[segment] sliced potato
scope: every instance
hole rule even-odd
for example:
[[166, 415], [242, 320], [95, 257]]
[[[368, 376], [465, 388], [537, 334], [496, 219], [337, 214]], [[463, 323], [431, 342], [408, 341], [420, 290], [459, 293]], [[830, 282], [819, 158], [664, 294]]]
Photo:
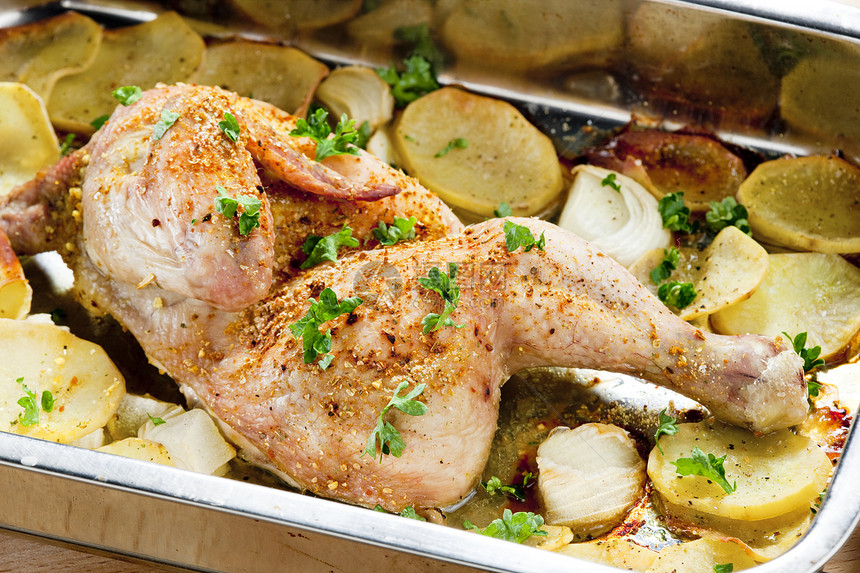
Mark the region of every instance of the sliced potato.
[[236, 456], [235, 449], [224, 440], [211, 417], [202, 410], [194, 409], [172, 417], [157, 425], [148, 420], [139, 431], [138, 437], [162, 444], [167, 449], [175, 466], [204, 474], [223, 475], [228, 470], [227, 463]]
[[32, 299], [32, 289], [24, 274], [23, 268], [13, 250], [5, 233], [0, 228], [0, 318], [21, 319], [29, 313]]
[[[698, 297], [692, 303], [677, 312], [683, 320], [690, 320], [713, 313], [750, 297], [765, 277], [768, 269], [768, 253], [757, 242], [734, 226], [729, 226], [720, 231], [711, 244], [701, 252], [694, 247], [679, 249], [680, 261], [668, 280], [693, 283]], [[656, 296], [659, 287], [650, 279], [650, 272], [660, 264], [664, 257], [664, 249], [659, 249], [647, 252], [630, 267], [630, 272]]]
[[544, 536], [530, 536], [524, 543], [524, 545], [532, 546], [549, 551], [556, 551], [571, 543], [574, 537], [572, 532], [569, 527], [548, 525], [544, 524], [540, 529], [548, 534]]
[[100, 428], [70, 443], [70, 445], [87, 449], [96, 449], [105, 445], [110, 441], [104, 428]]
[[120, 440], [137, 435], [140, 428], [150, 421], [150, 417], [167, 420], [185, 411], [181, 406], [168, 402], [161, 401], [147, 395], [126, 394], [120, 403], [116, 412], [107, 423], [107, 428], [114, 440]]
[[369, 139], [366, 147], [367, 151], [380, 159], [387, 164], [395, 166], [399, 164], [399, 159], [396, 155], [393, 142], [387, 129], [379, 129]]
[[837, 157], [812, 156], [808, 157], [779, 159], [760, 164], [740, 187], [737, 198], [749, 211], [749, 222], [755, 236], [766, 242], [795, 249], [831, 253], [860, 253], [860, 169]]
[[95, 130], [90, 122], [101, 116], [111, 114], [118, 103], [111, 94], [116, 88], [127, 85], [136, 85], [144, 89], [152, 88], [159, 82], [169, 84], [186, 81], [201, 61], [204, 45], [202, 38], [188, 26], [180, 16], [173, 12], [165, 12], [152, 21], [128, 27], [104, 31], [102, 42], [93, 64], [84, 71], [61, 78], [56, 82], [48, 104], [49, 115], [57, 128], [89, 135]]
[[[477, 95], [455, 88], [442, 88], [416, 100], [407, 106], [395, 127], [393, 139], [404, 168], [449, 204], [482, 217], [491, 217], [501, 202], [509, 203], [515, 215], [526, 216], [537, 213], [559, 195], [563, 184], [562, 174], [552, 142], [531, 124], [511, 105], [500, 100]], [[459, 139], [460, 147], [454, 146]]]
[[757, 563], [747, 555], [742, 545], [732, 541], [723, 541], [711, 538], [703, 538], [697, 540], [670, 546], [662, 549], [652, 565], [647, 569], [645, 573], [676, 573], [682, 571], [686, 573], [714, 573], [714, 566], [731, 563], [733, 567], [733, 572], [754, 567]]
[[152, 462], [175, 467], [174, 462], [166, 448], [161, 444], [147, 440], [135, 437], [131, 437], [125, 439], [113, 442], [110, 444], [97, 448], [98, 451], [135, 459]]
[[711, 324], [717, 332], [724, 334], [758, 333], [777, 338], [783, 331], [793, 336], [801, 332], [808, 332], [807, 347], [821, 346], [821, 357], [826, 360], [835, 356], [847, 345], [860, 327], [860, 270], [837, 255], [816, 253], [769, 254], [769, 270], [756, 292], [748, 299], [711, 315]]
[[838, 395], [838, 401], [839, 405], [847, 410], [855, 417], [860, 409], [860, 362], [842, 364], [817, 375], [818, 381], [830, 387], [836, 388]]
[[[588, 165], [579, 165], [572, 170], [573, 183], [559, 220], [559, 226], [580, 236], [625, 266], [632, 264], [649, 250], [666, 247], [671, 243], [672, 235], [662, 224], [657, 201], [645, 188], [634, 180], [619, 173], [602, 168]], [[612, 182], [604, 184], [610, 178], [615, 178]]]
[[356, 121], [357, 127], [367, 121], [373, 132], [392, 119], [394, 107], [394, 100], [388, 85], [373, 69], [360, 66], [348, 66], [333, 70], [320, 84], [315, 95], [316, 99], [330, 111], [334, 119], [339, 119], [343, 113]]
[[[662, 453], [655, 447], [649, 456], [648, 471], [656, 490], [671, 503], [687, 507], [706, 514], [740, 520], [763, 520], [786, 514], [802, 507], [809, 507], [810, 501], [824, 489], [832, 469], [832, 464], [824, 451], [808, 438], [783, 430], [759, 437], [744, 429], [718, 422], [705, 421], [697, 424], [680, 424], [677, 434], [660, 436]], [[736, 483], [736, 490], [728, 494], [716, 483], [703, 476], [695, 475], [680, 476], [674, 463], [680, 458], [690, 458], [695, 447], [718, 458], [725, 455], [724, 469], [726, 478], [730, 484]]]
[[351, 20], [347, 26], [347, 32], [360, 46], [370, 46], [378, 48], [391, 48], [398, 42], [397, 33], [398, 29], [424, 24], [429, 25], [433, 18], [433, 4], [426, 0], [391, 0], [380, 5], [376, 8]]
[[607, 424], [588, 423], [571, 430], [566, 428], [553, 430], [537, 449], [537, 462], [539, 470], [538, 486], [545, 510], [547, 524], [568, 526], [578, 537], [596, 536], [619, 524], [632, 505], [642, 496], [645, 479], [645, 464], [639, 455], [632, 439], [619, 427]]
[[288, 31], [311, 30], [328, 26], [348, 20], [358, 13], [362, 4], [362, 0], [232, 0], [233, 4], [250, 19], [267, 27]]
[[296, 48], [241, 40], [236, 40], [208, 46], [202, 64], [192, 76], [191, 81], [198, 84], [219, 86], [240, 95], [271, 103], [280, 109], [303, 116], [321, 80], [328, 74], [327, 66]]
[[79, 13], [70, 11], [54, 17], [18, 27], [0, 29], [0, 81], [25, 83], [47, 103], [57, 78], [86, 69], [94, 60], [102, 39], [102, 28], [97, 22]]
[[[125, 381], [101, 347], [76, 337], [60, 327], [35, 322], [0, 319], [0, 345], [8, 358], [0, 363], [0, 428], [5, 431], [63, 443], [72, 442], [104, 426], [116, 410], [125, 392]], [[19, 417], [25, 410], [17, 402], [26, 395], [24, 385], [35, 395], [36, 404], [40, 405], [45, 391], [50, 391], [55, 402], [50, 412], [38, 407], [38, 423], [26, 426]]]
[[13, 188], [33, 178], [39, 170], [56, 162], [59, 158], [59, 143], [42, 100], [33, 90], [23, 84], [3, 81], [0, 85], [0, 196], [5, 195]]
[[650, 567], [659, 554], [655, 551], [641, 546], [626, 539], [610, 538], [570, 544], [556, 550], [560, 553], [592, 562], [601, 563], [621, 569], [637, 571], [644, 571]]

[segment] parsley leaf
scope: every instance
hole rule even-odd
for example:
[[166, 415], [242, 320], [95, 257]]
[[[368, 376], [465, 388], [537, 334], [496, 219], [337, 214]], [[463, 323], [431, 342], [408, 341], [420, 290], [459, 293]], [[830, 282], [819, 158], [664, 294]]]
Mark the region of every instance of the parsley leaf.
[[445, 326], [452, 326], [456, 328], [460, 328], [466, 325], [457, 325], [450, 316], [459, 304], [460, 291], [456, 284], [456, 278], [458, 267], [455, 263], [448, 263], [449, 274], [443, 273], [436, 267], [431, 268], [427, 277], [421, 277], [417, 279], [420, 285], [427, 289], [437, 292], [442, 298], [444, 302], [443, 314], [429, 313], [422, 319], [423, 333], [427, 334], [432, 330], [437, 330]]
[[16, 380], [22, 387], [26, 395], [17, 400], [17, 404], [23, 408], [24, 412], [18, 414], [18, 422], [24, 426], [32, 426], [39, 423], [39, 403], [36, 393], [30, 390], [24, 383], [24, 378], [21, 377]]
[[456, 138], [449, 141], [445, 148], [444, 148], [435, 154], [433, 158], [439, 158], [444, 156], [448, 154], [451, 150], [455, 149], [464, 149], [468, 148], [469, 143], [466, 139], [462, 138]]
[[546, 536], [547, 532], [540, 529], [544, 523], [543, 517], [529, 512], [518, 512], [514, 515], [510, 509], [505, 509], [502, 518], [495, 520], [482, 530], [467, 520], [463, 524], [464, 528], [476, 531], [484, 535], [518, 543], [522, 543], [532, 536]]
[[715, 234], [727, 226], [735, 226], [748, 235], [752, 235], [748, 219], [748, 210], [742, 205], [738, 204], [734, 198], [729, 196], [724, 198], [721, 202], [711, 201], [709, 204], [710, 208], [705, 217], [708, 230]]
[[388, 68], [378, 68], [377, 72], [383, 80], [391, 86], [391, 91], [397, 107], [401, 108], [422, 96], [435, 90], [440, 87], [433, 73], [431, 63], [419, 54], [407, 58], [404, 62], [406, 69], [401, 75], [393, 65]]
[[[290, 330], [297, 339], [302, 339], [303, 345], [303, 359], [306, 364], [312, 363], [319, 355], [328, 353], [331, 349], [331, 328], [324, 333], [318, 329], [321, 325], [342, 315], [351, 313], [364, 301], [357, 297], [345, 298], [339, 302], [336, 293], [330, 288], [326, 288], [320, 293], [319, 300], [310, 299], [311, 306], [304, 317], [289, 326]], [[324, 357], [319, 364], [320, 368], [324, 370], [331, 364], [332, 359]]]
[[357, 147], [364, 149], [366, 149], [369, 140], [372, 134], [371, 126], [366, 119], [359, 127], [357, 131], [357, 135], [353, 144]]
[[502, 218], [507, 217], [513, 215], [512, 210], [509, 204], [505, 202], [501, 202], [498, 208], [494, 210], [494, 214], [496, 218]]
[[733, 485], [729, 483], [725, 476], [725, 471], [723, 466], [726, 456], [717, 458], [711, 453], [706, 454], [697, 447], [693, 447], [691, 458], [680, 458], [676, 461], [671, 463], [676, 466], [677, 473], [682, 476], [697, 475], [704, 477], [720, 486], [728, 495], [737, 489], [736, 481]]
[[142, 89], [138, 86], [125, 86], [115, 89], [112, 93], [113, 97], [119, 101], [124, 106], [130, 105], [141, 99], [142, 95]]
[[503, 226], [506, 248], [508, 252], [512, 252], [521, 247], [524, 247], [524, 252], [528, 252], [536, 246], [541, 251], [545, 250], [545, 233], [542, 232], [540, 238], [536, 241], [530, 229], [529, 228], [506, 220]]
[[725, 564], [714, 564], [713, 569], [714, 573], [733, 573], [733, 563], [727, 563]]
[[359, 247], [359, 241], [352, 237], [352, 229], [345, 225], [342, 230], [324, 237], [311, 235], [307, 238], [302, 246], [302, 252], [309, 256], [302, 264], [300, 268], [305, 269], [310, 268], [324, 261], [337, 261], [337, 250], [342, 247]]
[[433, 69], [439, 69], [444, 63], [444, 57], [442, 53], [435, 44], [431, 36], [429, 26], [425, 23], [417, 25], [399, 27], [394, 30], [394, 39], [411, 45], [412, 49], [409, 56], [420, 56], [430, 63]]
[[661, 446], [660, 447], [659, 439], [661, 435], [674, 435], [680, 429], [675, 418], [665, 413], [666, 409], [665, 408], [659, 412], [659, 425], [654, 435], [657, 447], [662, 455], [664, 453]]
[[51, 391], [45, 390], [41, 396], [41, 406], [43, 411], [50, 413], [53, 409], [55, 402], [54, 398]]
[[679, 231], [689, 233], [693, 230], [689, 221], [690, 209], [686, 207], [683, 198], [684, 192], [669, 193], [659, 200], [658, 207], [663, 223], [663, 227], [675, 231]]
[[670, 282], [661, 284], [658, 289], [658, 298], [665, 304], [680, 309], [684, 308], [693, 302], [697, 296], [695, 288], [692, 283], [682, 283], [675, 280]]
[[154, 426], [158, 426], [164, 424], [165, 422], [166, 421], [159, 417], [153, 417], [151, 414], [147, 413], [148, 419], [152, 422]]
[[415, 520], [422, 521], [427, 521], [427, 519], [417, 514], [415, 509], [411, 506], [407, 506], [401, 511], [400, 516]]
[[416, 235], [414, 227], [417, 222], [417, 218], [413, 216], [406, 219], [401, 217], [395, 216], [393, 222], [390, 226], [379, 220], [378, 227], [372, 230], [373, 235], [383, 246], [392, 246], [401, 241], [406, 241], [414, 239]]
[[601, 185], [605, 187], [610, 187], [617, 192], [621, 193], [621, 188], [620, 184], [616, 180], [617, 176], [615, 172], [609, 173], [606, 177], [601, 180]]
[[161, 113], [159, 121], [155, 125], [153, 129], [153, 136], [156, 140], [160, 140], [168, 129], [173, 125], [180, 116], [180, 114], [166, 109], [163, 109]]
[[[807, 332], [802, 332], [798, 334], [793, 338], [785, 332], [781, 333], [787, 337], [792, 344], [794, 350], [804, 361], [804, 372], [808, 372], [816, 368], [825, 364], [825, 361], [819, 357], [821, 350], [821, 346], [816, 346], [809, 348], [805, 348], [807, 340]], [[809, 394], [812, 396], [817, 396], [821, 385], [816, 382], [817, 386], [814, 391], [810, 387]]]
[[517, 484], [503, 485], [499, 477], [495, 476], [490, 477], [487, 482], [480, 482], [489, 495], [495, 495], [498, 491], [521, 501], [526, 501], [525, 488], [529, 480], [533, 477], [531, 473], [525, 473], [522, 484]]
[[75, 133], [70, 133], [66, 135], [64, 142], [60, 145], [60, 153], [61, 157], [64, 157], [73, 151], [72, 145], [75, 139]]
[[680, 254], [677, 248], [673, 247], [669, 247], [668, 249], [664, 249], [664, 257], [659, 265], [650, 272], [650, 277], [653, 283], [658, 285], [663, 281], [669, 278], [673, 270], [675, 270], [680, 260]]
[[227, 195], [225, 188], [219, 184], [215, 186], [219, 194], [214, 203], [214, 210], [228, 219], [232, 219], [237, 213], [240, 204], [243, 208], [241, 214], [239, 214], [239, 231], [242, 236], [246, 236], [255, 228], [260, 226], [259, 218], [260, 214], [261, 201], [255, 197], [244, 195], [238, 195], [234, 198]]
[[224, 120], [220, 121], [218, 124], [219, 129], [233, 142], [237, 142], [241, 131], [240, 127], [234, 115], [229, 112], [224, 112]]
[[301, 137], [307, 137], [317, 142], [315, 160], [320, 161], [330, 156], [346, 154], [358, 155], [358, 149], [355, 145], [360, 133], [355, 129], [355, 120], [349, 120], [344, 113], [335, 128], [334, 137], [329, 137], [332, 132], [327, 120], [328, 113], [324, 108], [319, 108], [306, 120], [300, 117], [297, 121], [297, 127], [290, 132], [290, 136]]
[[400, 392], [409, 386], [409, 382], [403, 381], [398, 384], [391, 399], [379, 414], [376, 426], [368, 439], [363, 455], [368, 454], [375, 458], [379, 452], [379, 459], [381, 463], [383, 455], [391, 455], [400, 458], [405, 447], [405, 443], [399, 431], [390, 423], [382, 419], [392, 407], [410, 416], [419, 416], [425, 414], [428, 410], [427, 405], [414, 399], [423, 393], [426, 385], [422, 383], [415, 386], [414, 390], [403, 396], [399, 396]]
[[96, 118], [89, 124], [96, 130], [100, 129], [108, 120], [110, 116], [106, 114]]

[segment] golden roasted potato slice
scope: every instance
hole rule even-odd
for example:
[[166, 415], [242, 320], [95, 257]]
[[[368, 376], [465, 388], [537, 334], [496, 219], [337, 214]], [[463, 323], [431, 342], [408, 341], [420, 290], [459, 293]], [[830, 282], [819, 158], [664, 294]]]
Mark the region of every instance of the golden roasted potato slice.
[[91, 122], [101, 116], [111, 114], [118, 103], [111, 94], [116, 88], [127, 85], [136, 85], [148, 90], [159, 82], [168, 84], [187, 81], [200, 62], [204, 48], [204, 41], [175, 12], [165, 12], [150, 22], [128, 27], [104, 31], [102, 42], [93, 64], [82, 72], [66, 76], [57, 81], [47, 105], [51, 120], [59, 129], [90, 135], [94, 130]]
[[32, 300], [32, 289], [24, 274], [23, 269], [4, 232], [0, 228], [0, 318], [15, 319], [22, 319], [29, 313]]
[[394, 100], [388, 85], [373, 69], [361, 66], [348, 66], [333, 70], [320, 84], [315, 95], [316, 99], [328, 109], [336, 121], [343, 114], [356, 121], [356, 126], [361, 126], [366, 120], [373, 132], [392, 119], [394, 107]]
[[232, 0], [233, 4], [250, 19], [269, 28], [291, 31], [313, 30], [346, 21], [356, 15], [361, 8], [362, 0]]
[[[15, 358], [0, 361], [0, 428], [5, 431], [67, 444], [104, 426], [116, 410], [126, 390], [123, 377], [105, 353], [99, 346], [76, 337], [64, 329], [51, 324], [5, 319], [0, 319], [0, 345], [7, 356]], [[53, 398], [52, 406], [46, 392]], [[21, 399], [30, 404], [20, 405]]]
[[[693, 283], [698, 297], [692, 303], [677, 312], [684, 321], [711, 314], [750, 297], [765, 277], [768, 269], [768, 254], [757, 242], [734, 226], [729, 226], [720, 231], [711, 244], [701, 251], [694, 247], [679, 249], [680, 259], [678, 265], [667, 280]], [[637, 260], [630, 268], [631, 273], [653, 293], [657, 294], [658, 287], [650, 278], [651, 271], [660, 265], [664, 257], [664, 249], [657, 249], [648, 252]]]
[[76, 12], [67, 12], [55, 17], [22, 26], [0, 29], [0, 81], [25, 83], [46, 102], [56, 81], [62, 76], [84, 70], [93, 62], [101, 42], [102, 28], [96, 21]]
[[455, 88], [442, 88], [418, 99], [407, 106], [394, 128], [394, 144], [405, 169], [452, 206], [481, 217], [490, 217], [502, 201], [508, 203], [516, 215], [528, 216], [539, 212], [557, 198], [562, 189], [562, 174], [552, 142], [531, 124], [511, 105], [500, 100], [477, 95]]
[[[680, 424], [677, 434], [660, 436], [659, 443], [664, 452], [655, 447], [649, 457], [647, 470], [656, 490], [669, 502], [701, 513], [739, 520], [764, 520], [789, 513], [801, 507], [808, 508], [810, 503], [825, 487], [833, 466], [825, 452], [809, 438], [799, 436], [786, 429], [760, 437], [747, 430], [722, 423], [705, 421], [697, 424]], [[701, 475], [680, 475], [675, 464], [680, 458], [691, 458], [694, 447], [717, 458], [725, 456], [723, 467], [728, 484], [736, 484], [736, 489], [729, 494], [713, 480]]]
[[748, 299], [711, 315], [711, 324], [716, 331], [723, 334], [753, 333], [776, 337], [786, 332], [792, 337], [801, 332], [808, 332], [807, 347], [821, 346], [821, 358], [827, 360], [837, 355], [860, 329], [860, 270], [838, 255], [818, 253], [785, 253], [769, 255], [769, 270], [756, 292]]
[[657, 557], [658, 553], [625, 539], [609, 537], [608, 539], [600, 539], [586, 542], [569, 544], [557, 550], [558, 553], [627, 570], [644, 571], [648, 569]]
[[697, 540], [670, 546], [663, 549], [645, 573], [676, 573], [680, 571], [687, 573], [714, 573], [716, 565], [732, 563], [733, 567], [733, 572], [754, 567], [757, 563], [747, 555], [742, 545], [733, 541], [725, 541], [712, 538], [702, 538]]
[[812, 156], [808, 157], [779, 159], [760, 164], [739, 188], [737, 199], [748, 209], [750, 226], [757, 237], [766, 242], [795, 249], [831, 253], [860, 253], [860, 169], [837, 157]]
[[11, 189], [33, 178], [39, 170], [56, 162], [59, 158], [59, 143], [51, 124], [43, 102], [35, 92], [24, 84], [9, 82], [0, 83], [0, 196], [7, 194]]
[[235, 40], [207, 47], [202, 64], [192, 76], [191, 81], [198, 84], [219, 86], [242, 95], [270, 103], [283, 110], [300, 115], [304, 115], [314, 93], [321, 80], [328, 74], [327, 66], [296, 48], [241, 40]]
[[161, 444], [152, 441], [134, 437], [130, 437], [122, 440], [116, 441], [96, 449], [98, 451], [135, 459], [157, 463], [164, 465], [176, 467], [166, 448]]

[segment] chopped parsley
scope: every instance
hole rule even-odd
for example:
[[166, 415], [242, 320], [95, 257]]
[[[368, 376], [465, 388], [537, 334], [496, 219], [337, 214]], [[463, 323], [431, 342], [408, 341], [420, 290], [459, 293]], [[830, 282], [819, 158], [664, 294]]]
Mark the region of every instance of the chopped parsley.
[[675, 280], [670, 282], [661, 284], [658, 289], [658, 297], [664, 304], [680, 309], [685, 308], [694, 301], [697, 295], [694, 285], [691, 283], [682, 283]]
[[41, 396], [41, 404], [42, 410], [48, 413], [52, 411], [54, 406], [55, 400], [52, 394], [49, 390], [45, 390]]
[[621, 193], [621, 188], [620, 184], [616, 181], [617, 175], [615, 172], [609, 174], [601, 180], [601, 185], [605, 187], [610, 187], [617, 192]]
[[316, 161], [321, 161], [330, 156], [347, 154], [355, 155], [359, 153], [356, 143], [360, 134], [355, 128], [355, 120], [349, 120], [346, 114], [342, 115], [334, 130], [334, 136], [330, 137], [332, 130], [327, 120], [328, 112], [323, 108], [319, 108], [306, 119], [301, 118], [297, 119], [297, 127], [290, 132], [290, 136], [301, 137], [308, 137], [316, 142], [316, 152], [315, 157]]
[[392, 246], [401, 241], [406, 241], [414, 239], [416, 235], [414, 228], [417, 222], [417, 218], [413, 216], [407, 219], [401, 217], [395, 216], [392, 225], [387, 225], [384, 221], [379, 221], [377, 228], [372, 229], [373, 237], [377, 240], [384, 246]]
[[[792, 344], [794, 350], [804, 361], [804, 372], [808, 372], [816, 368], [825, 364], [825, 361], [819, 357], [821, 350], [821, 346], [816, 346], [809, 348], [805, 348], [807, 340], [807, 332], [798, 333], [793, 339], [788, 333], [784, 332], [782, 334], [787, 337]], [[810, 389], [810, 395], [817, 396], [820, 383], [813, 394]]]
[[433, 40], [428, 25], [424, 23], [419, 25], [407, 26], [403, 26], [395, 29], [394, 34], [395, 40], [411, 45], [412, 49], [409, 55], [421, 57], [431, 64], [432, 69], [439, 69], [444, 63], [444, 56]]
[[164, 424], [165, 422], [166, 421], [159, 417], [155, 417], [148, 413], [147, 412], [148, 419], [152, 422], [154, 426], [158, 426]]
[[357, 147], [364, 149], [366, 149], [369, 140], [372, 134], [371, 126], [366, 119], [359, 127], [357, 131], [357, 136], [353, 144]]
[[219, 129], [233, 142], [237, 142], [240, 135], [241, 129], [234, 115], [229, 112], [224, 112], [224, 120], [220, 121], [218, 124]]
[[90, 122], [90, 125], [96, 130], [100, 129], [108, 120], [110, 116], [106, 114], [96, 118]]
[[524, 476], [521, 484], [517, 484], [503, 485], [499, 477], [495, 476], [490, 477], [487, 482], [480, 482], [489, 495], [495, 495], [497, 492], [502, 493], [521, 501], [526, 501], [525, 488], [530, 480], [535, 476], [528, 471]]
[[435, 158], [439, 158], [444, 156], [448, 154], [451, 150], [456, 149], [464, 149], [468, 148], [469, 143], [466, 139], [462, 138], [456, 138], [449, 141], [445, 148], [441, 150], [434, 155]]
[[247, 236], [255, 228], [260, 227], [259, 217], [260, 213], [261, 201], [255, 197], [244, 195], [238, 195], [234, 198], [227, 195], [225, 188], [219, 184], [215, 186], [219, 194], [214, 203], [214, 208], [216, 212], [221, 214], [227, 219], [231, 219], [236, 216], [240, 205], [242, 206], [242, 211], [239, 215], [239, 231], [242, 236]]
[[64, 142], [60, 145], [60, 153], [61, 157], [64, 157], [73, 151], [72, 145], [75, 139], [75, 133], [70, 133], [66, 135]]
[[506, 220], [503, 226], [505, 237], [505, 244], [508, 252], [512, 252], [523, 246], [524, 252], [528, 252], [536, 247], [543, 252], [546, 240], [544, 231], [542, 232], [539, 239], [535, 240], [534, 236], [529, 228]]
[[409, 103], [428, 93], [432, 92], [440, 87], [434, 75], [432, 67], [429, 61], [420, 55], [414, 55], [404, 60], [405, 70], [399, 74], [394, 65], [387, 68], [380, 68], [376, 71], [384, 81], [389, 84], [397, 107], [403, 108]]
[[733, 563], [727, 563], [725, 564], [714, 564], [713, 569], [714, 573], [733, 573]]
[[697, 447], [693, 447], [691, 458], [680, 458], [676, 461], [671, 463], [676, 466], [677, 473], [682, 476], [696, 475], [705, 477], [710, 481], [717, 484], [728, 494], [736, 491], [738, 483], [730, 484], [725, 476], [724, 464], [726, 457], [725, 455], [719, 458], [710, 453], [706, 454]]
[[425, 518], [417, 514], [415, 509], [411, 506], [407, 506], [401, 511], [400, 516], [419, 521], [427, 521]]
[[113, 97], [121, 104], [125, 106], [131, 105], [141, 99], [142, 95], [142, 89], [138, 86], [125, 86], [115, 89], [112, 93]]
[[337, 251], [342, 247], [359, 247], [359, 241], [352, 236], [352, 229], [345, 225], [342, 229], [325, 237], [314, 235], [308, 236], [302, 246], [302, 252], [308, 256], [306, 260], [300, 265], [302, 269], [310, 268], [324, 261], [337, 261]]
[[403, 381], [398, 384], [391, 399], [379, 414], [377, 423], [368, 440], [362, 456], [366, 454], [376, 458], [378, 453], [380, 463], [384, 455], [390, 455], [400, 458], [406, 445], [399, 431], [389, 422], [385, 421], [384, 417], [392, 407], [410, 416], [419, 416], [425, 414], [428, 410], [427, 405], [415, 399], [425, 390], [425, 384], [419, 384], [410, 392], [403, 396], [399, 395], [401, 391], [406, 389], [409, 385], [408, 381]]
[[669, 193], [659, 200], [658, 205], [658, 209], [663, 222], [663, 227], [673, 231], [678, 231], [690, 233], [693, 229], [689, 220], [691, 211], [685, 204], [683, 198], [684, 192]]
[[665, 408], [659, 412], [659, 425], [654, 435], [657, 447], [662, 455], [664, 453], [661, 446], [660, 447], [659, 439], [661, 435], [674, 435], [679, 429], [676, 418], [672, 417], [665, 413], [666, 409]]
[[522, 543], [532, 536], [546, 536], [547, 532], [540, 529], [544, 523], [543, 517], [530, 512], [522, 512], [512, 513], [510, 509], [505, 509], [502, 518], [495, 520], [482, 530], [467, 520], [463, 524], [464, 528], [476, 531], [484, 535], [518, 543]]
[[25, 395], [17, 400], [17, 404], [25, 410], [17, 416], [17, 422], [24, 426], [32, 426], [39, 423], [40, 408], [46, 412], [51, 412], [54, 406], [55, 400], [51, 392], [47, 390], [43, 392], [40, 400], [38, 395], [27, 387], [22, 376], [15, 380], [21, 385]]
[[512, 210], [509, 204], [505, 202], [501, 202], [498, 208], [494, 210], [494, 214], [496, 218], [502, 218], [510, 216], [513, 214]]
[[[303, 345], [303, 359], [306, 364], [310, 364], [320, 355], [325, 355], [331, 351], [331, 328], [324, 333], [319, 330], [321, 325], [342, 315], [351, 313], [364, 301], [357, 297], [345, 298], [339, 302], [336, 293], [330, 288], [326, 288], [320, 293], [319, 302], [311, 297], [310, 301], [311, 305], [304, 317], [289, 326], [290, 330], [297, 339], [302, 339]], [[324, 370], [331, 364], [333, 356], [329, 355], [320, 360], [320, 368]]]
[[459, 304], [460, 291], [456, 284], [456, 278], [458, 267], [456, 263], [448, 263], [449, 274], [443, 273], [436, 267], [431, 268], [427, 277], [421, 277], [417, 279], [420, 285], [429, 290], [437, 292], [442, 298], [444, 302], [443, 314], [429, 313], [422, 319], [423, 333], [427, 334], [432, 330], [437, 330], [446, 326], [452, 326], [456, 328], [460, 328], [466, 325], [457, 325], [450, 316]]
[[668, 249], [664, 249], [664, 257], [659, 265], [650, 272], [650, 276], [651, 280], [654, 284], [659, 285], [663, 281], [669, 278], [673, 270], [675, 270], [680, 260], [680, 254], [677, 248], [673, 247], [669, 247]]
[[710, 208], [705, 217], [708, 231], [715, 234], [727, 226], [735, 226], [747, 235], [751, 235], [747, 209], [742, 205], [738, 204], [734, 198], [729, 196], [724, 198], [721, 202], [717, 202], [713, 201], [709, 203]]
[[153, 128], [153, 136], [156, 140], [160, 140], [168, 129], [173, 125], [180, 116], [180, 114], [164, 108], [161, 112], [160, 118]]

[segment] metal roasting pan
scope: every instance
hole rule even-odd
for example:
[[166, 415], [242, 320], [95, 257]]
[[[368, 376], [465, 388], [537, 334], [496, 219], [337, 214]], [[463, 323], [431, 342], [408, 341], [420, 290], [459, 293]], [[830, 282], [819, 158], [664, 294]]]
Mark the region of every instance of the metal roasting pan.
[[[11, 434], [0, 432], [0, 527], [163, 564], [203, 571], [256, 572], [279, 571], [493, 571], [514, 573], [564, 571], [599, 573], [617, 569], [552, 553], [280, 489], [232, 479], [214, 477]], [[439, 79], [511, 100], [553, 138], [563, 156], [583, 146], [594, 129], [619, 126], [629, 121], [636, 106], [563, 93], [556, 89], [506, 81], [498, 76], [471, 75], [445, 69]], [[849, 537], [860, 519], [860, 440], [851, 429], [826, 499], [806, 535], [787, 553], [754, 569], [761, 573], [819, 571]], [[691, 14], [713, 12], [773, 29], [811, 35], [855, 47], [860, 46], [860, 10], [831, 2], [702, 0], [687, 2], [661, 2]], [[75, 8], [111, 26], [153, 19], [152, 5], [64, 1], [33, 9], [33, 2], [4, 1], [0, 7], [0, 28]], [[666, 392], [624, 377], [603, 374], [601, 383], [589, 388], [603, 400], [631, 413], [656, 412], [668, 400]], [[829, 140], [794, 137], [779, 130], [761, 131], [714, 126], [724, 139], [754, 148], [767, 155], [810, 152], [833, 148]], [[387, 63], [311, 37], [290, 40], [330, 64], [354, 62]], [[40, 261], [40, 271], [57, 284], [69, 279], [48, 257]], [[239, 31], [251, 37], [266, 35], [253, 27]]]

